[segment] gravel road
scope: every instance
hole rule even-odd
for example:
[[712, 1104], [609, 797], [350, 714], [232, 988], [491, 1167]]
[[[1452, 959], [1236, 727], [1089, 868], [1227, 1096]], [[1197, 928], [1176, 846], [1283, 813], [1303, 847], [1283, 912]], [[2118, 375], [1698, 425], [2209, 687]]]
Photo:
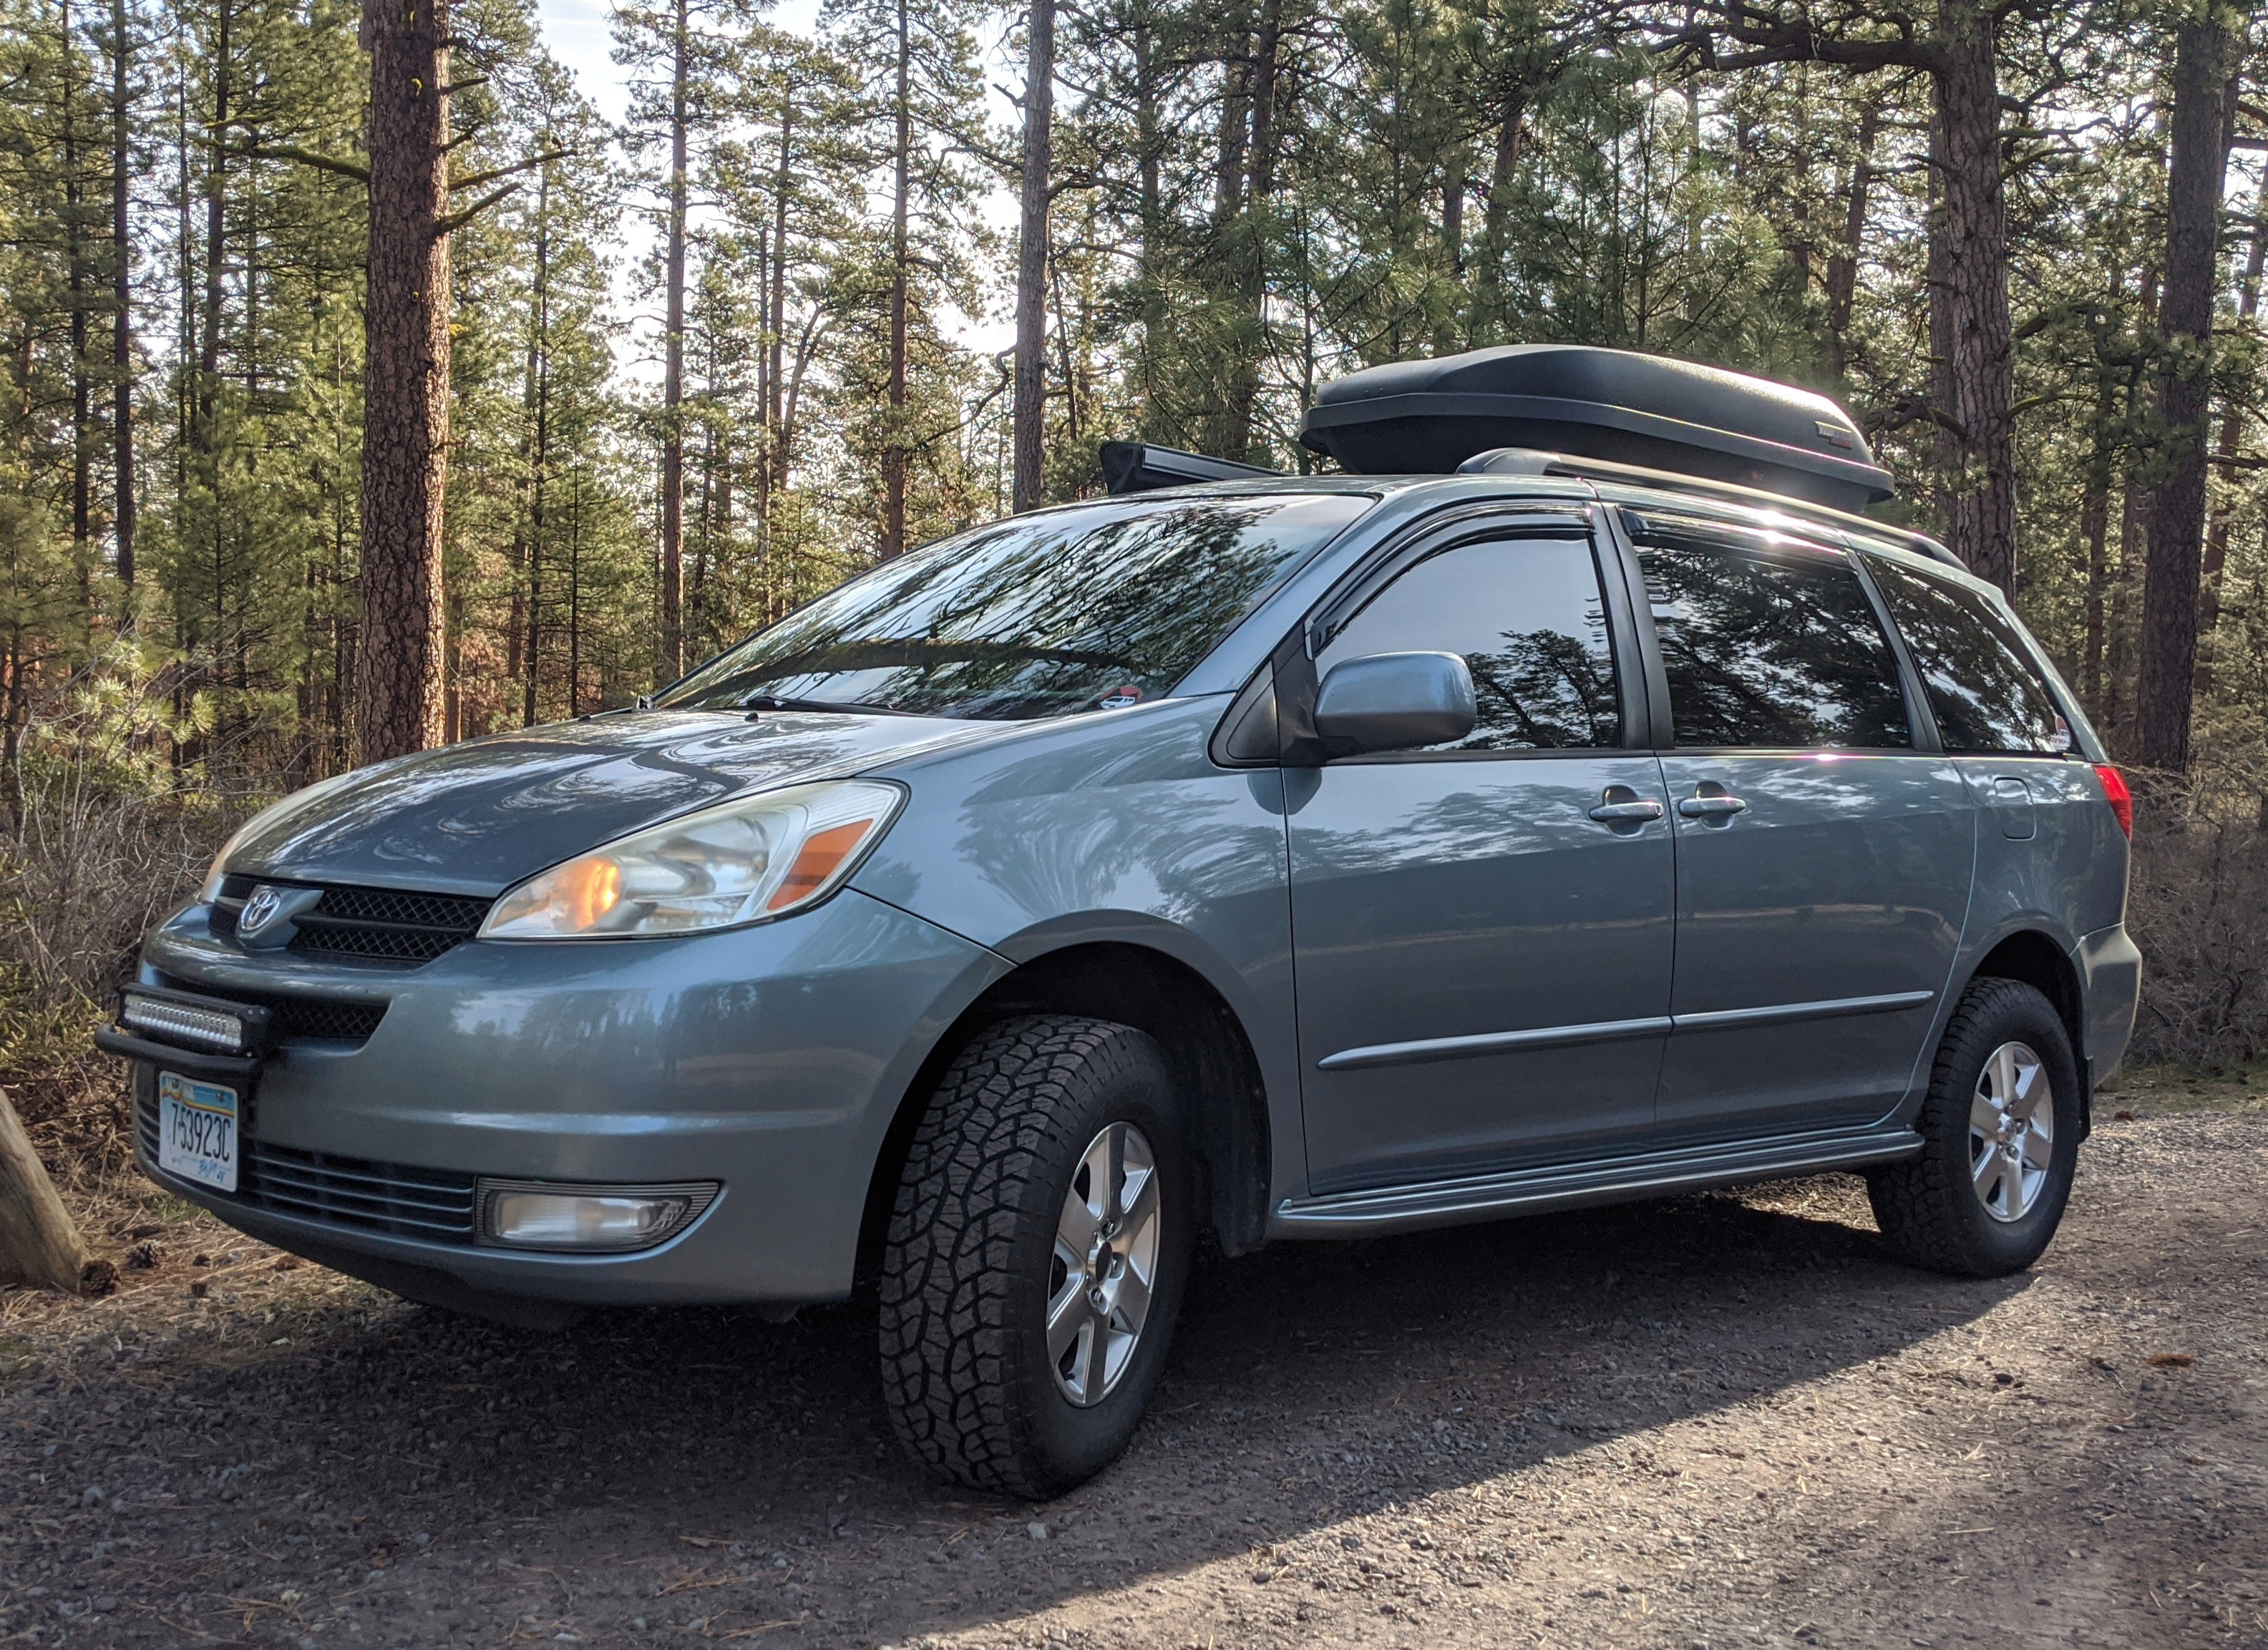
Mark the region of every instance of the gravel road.
[[696, 1638], [868, 1646], [1585, 1646], [2268, 1645], [2268, 1105], [2240, 1085], [2192, 1111], [2121, 1097], [2140, 1117], [2100, 1124], [2063, 1235], [2030, 1275], [1990, 1283], [1948, 1281], [1884, 1262], [1858, 1182], [1842, 1176], [1353, 1246], [1291, 1246], [1198, 1267], [1173, 1368], [1127, 1459], [1092, 1485], [1048, 1506], [993, 1503], [925, 1484], [898, 1453], [880, 1413], [869, 1319], [841, 1307], [778, 1327], [738, 1314], [611, 1315], [551, 1339], [451, 1319], [285, 1259], [146, 1191], [107, 1216], [123, 1287], [103, 1302], [0, 1296], [0, 1642], [132, 1646], [674, 1645]]

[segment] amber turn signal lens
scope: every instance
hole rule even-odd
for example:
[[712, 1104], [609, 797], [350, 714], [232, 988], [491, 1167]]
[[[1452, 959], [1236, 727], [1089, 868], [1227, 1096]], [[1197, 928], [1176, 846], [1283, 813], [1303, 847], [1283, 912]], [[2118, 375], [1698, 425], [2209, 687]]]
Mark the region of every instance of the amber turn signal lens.
[[870, 819], [825, 829], [807, 837], [785, 878], [767, 903], [767, 910], [777, 912], [799, 902], [821, 886], [864, 840], [875, 823]]
[[2124, 834], [2131, 838], [2133, 826], [2133, 804], [2131, 792], [2122, 775], [2115, 767], [2106, 764], [2095, 764], [2094, 770], [2102, 785], [2105, 796]]
[[572, 930], [593, 928], [615, 908], [621, 899], [621, 867], [612, 859], [594, 857], [572, 863], [563, 870], [561, 880], [568, 924]]

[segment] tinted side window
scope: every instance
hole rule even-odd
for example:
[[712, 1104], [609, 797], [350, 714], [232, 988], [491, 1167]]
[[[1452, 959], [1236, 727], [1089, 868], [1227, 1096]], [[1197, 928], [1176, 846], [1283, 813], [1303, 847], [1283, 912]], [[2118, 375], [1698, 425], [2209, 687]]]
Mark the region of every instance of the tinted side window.
[[2061, 748], [2057, 706], [2005, 618], [1984, 597], [1881, 559], [1869, 561], [1886, 602], [1914, 658], [1947, 748], [1953, 751], [2049, 753]]
[[1675, 744], [1681, 747], [1787, 748], [1907, 748], [1912, 742], [1893, 652], [1853, 568], [1840, 554], [1679, 543], [1645, 545], [1638, 551], [1668, 678]]
[[1452, 652], [1463, 655], [1473, 677], [1479, 715], [1474, 733], [1462, 742], [1433, 749], [1478, 751], [1609, 747], [1620, 743], [1620, 726], [1614, 662], [1595, 564], [1587, 540], [1525, 538], [1471, 542], [1444, 550], [1408, 568], [1365, 605], [1316, 658], [1319, 676], [1344, 660], [1378, 653], [1412, 651]]

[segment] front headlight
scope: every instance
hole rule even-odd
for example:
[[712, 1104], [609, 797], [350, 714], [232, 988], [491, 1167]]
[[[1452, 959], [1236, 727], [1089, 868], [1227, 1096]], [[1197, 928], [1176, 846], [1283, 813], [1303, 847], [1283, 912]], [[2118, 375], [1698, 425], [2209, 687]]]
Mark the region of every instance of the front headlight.
[[535, 939], [665, 936], [744, 924], [784, 916], [821, 898], [840, 885], [887, 828], [905, 798], [901, 786], [878, 781], [843, 781], [799, 785], [757, 794], [679, 817], [630, 836], [537, 875], [505, 892], [478, 932], [480, 939]]

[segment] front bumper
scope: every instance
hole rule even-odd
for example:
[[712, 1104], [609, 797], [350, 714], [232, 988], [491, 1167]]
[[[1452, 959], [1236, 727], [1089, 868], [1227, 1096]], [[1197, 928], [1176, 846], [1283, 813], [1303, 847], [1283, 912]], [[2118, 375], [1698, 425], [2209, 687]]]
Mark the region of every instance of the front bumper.
[[[532, 1253], [407, 1236], [353, 1219], [315, 1218], [187, 1183], [157, 1169], [143, 1130], [136, 1148], [152, 1179], [256, 1236], [426, 1300], [446, 1292], [420, 1279], [451, 1279], [471, 1295], [585, 1305], [746, 1301], [785, 1304], [840, 1298], [849, 1290], [871, 1178], [890, 1123], [922, 1060], [962, 1007], [1009, 966], [994, 954], [886, 903], [848, 889], [817, 909], [782, 923], [673, 940], [462, 944], [425, 966], [400, 971], [277, 953], [252, 956], [210, 934], [204, 907], [191, 907], [164, 926], [144, 948], [144, 980], [224, 994], [284, 994], [387, 1003], [376, 1028], [362, 1044], [289, 1039], [261, 1062], [247, 1102], [247, 1140], [298, 1165], [340, 1160], [468, 1182], [476, 1175], [580, 1182], [721, 1182], [721, 1193], [690, 1226], [655, 1248], [622, 1255]], [[136, 1061], [136, 1113], [151, 1103], [156, 1065]]]

